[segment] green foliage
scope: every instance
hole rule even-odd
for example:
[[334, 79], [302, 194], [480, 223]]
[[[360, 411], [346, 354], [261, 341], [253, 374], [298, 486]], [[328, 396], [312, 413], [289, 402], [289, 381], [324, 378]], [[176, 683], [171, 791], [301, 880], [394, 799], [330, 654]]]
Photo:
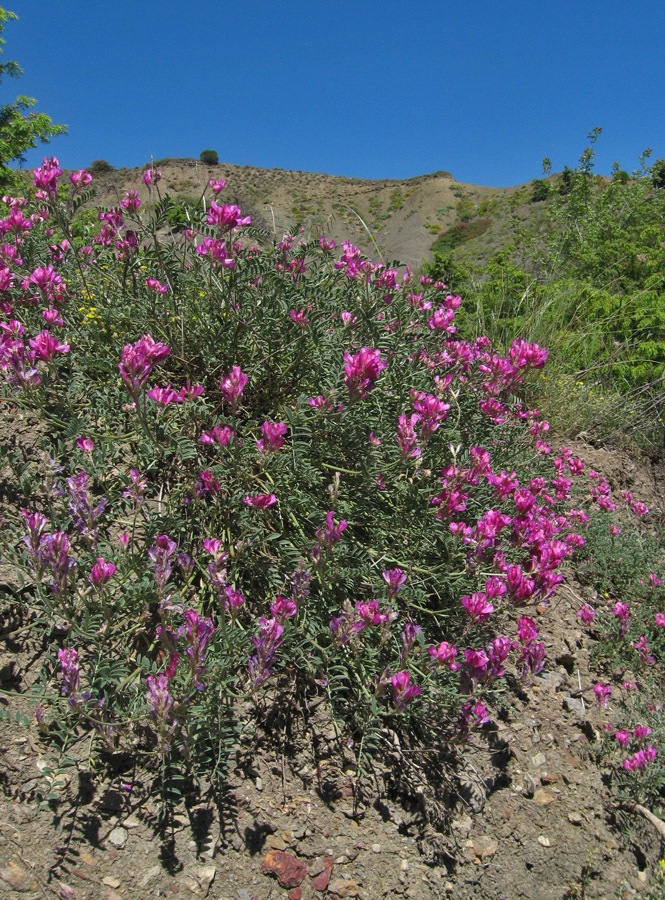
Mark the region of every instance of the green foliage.
[[655, 187], [660, 189], [665, 188], [665, 159], [660, 158], [654, 162], [651, 168], [651, 177], [652, 183]]
[[96, 159], [91, 164], [89, 170], [92, 175], [99, 177], [114, 171], [114, 167], [107, 161], [103, 159]]
[[540, 202], [547, 199], [550, 195], [551, 189], [549, 182], [543, 179], [534, 179], [531, 183], [532, 187], [531, 202]]
[[218, 165], [219, 161], [219, 157], [217, 151], [209, 149], [201, 151], [200, 157], [200, 161], [207, 165], [212, 166]]
[[465, 221], [461, 221], [456, 223], [440, 235], [432, 246], [432, 252], [442, 254], [485, 233], [492, 226], [492, 219], [478, 217]]
[[[9, 164], [24, 161], [26, 152], [36, 147], [38, 143], [48, 143], [52, 137], [68, 133], [65, 125], [53, 124], [49, 116], [32, 110], [36, 104], [36, 99], [21, 95], [11, 104], [5, 104], [0, 107], [0, 187], [5, 187], [17, 183], [17, 176]], [[23, 73], [20, 67], [15, 61], [0, 62], [0, 82], [3, 76], [18, 77]], [[4, 31], [5, 24], [18, 18], [13, 12], [0, 8], [0, 36]], [[6, 43], [4, 38], [0, 38], [0, 48]]]

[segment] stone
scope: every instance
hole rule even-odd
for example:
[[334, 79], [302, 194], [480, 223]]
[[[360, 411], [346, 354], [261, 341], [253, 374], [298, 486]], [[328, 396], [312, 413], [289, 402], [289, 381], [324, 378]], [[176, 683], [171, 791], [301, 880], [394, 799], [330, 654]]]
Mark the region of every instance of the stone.
[[582, 815], [579, 812], [575, 811], [568, 814], [568, 819], [571, 824], [578, 826], [582, 825], [583, 821]]
[[535, 754], [531, 761], [534, 767], [541, 767], [546, 765], [547, 760], [545, 754], [542, 752], [538, 752], [540, 753]]
[[303, 887], [299, 886], [289, 891], [288, 895], [288, 900], [301, 900], [302, 894], [302, 888]]
[[376, 854], [381, 853], [382, 848], [380, 844], [376, 843], [375, 843], [371, 845], [371, 851]]
[[554, 796], [541, 788], [538, 788], [534, 793], [533, 797], [533, 801], [536, 805], [541, 806], [547, 806], [555, 800]]
[[337, 879], [329, 884], [329, 892], [336, 895], [343, 900], [348, 897], [349, 898], [358, 897], [360, 893], [360, 887], [355, 881], [351, 880]]
[[333, 869], [333, 861], [332, 857], [325, 857], [320, 860], [316, 860], [314, 864], [309, 869], [309, 874], [311, 878], [313, 889], [323, 892], [327, 890]]
[[541, 834], [538, 838], [538, 842], [541, 846], [546, 847], [550, 847], [551, 843], [549, 839], [545, 836]]
[[132, 829], [140, 826], [140, 821], [136, 815], [132, 813], [122, 823], [124, 827], [128, 829]]
[[0, 870], [0, 881], [4, 881], [7, 884], [14, 890], [20, 893], [38, 890], [38, 885], [35, 879], [27, 872], [13, 862], [11, 860], [6, 867]]
[[119, 887], [121, 883], [119, 879], [114, 876], [107, 876], [102, 879], [102, 883], [107, 886], [111, 888], [115, 889]]
[[473, 850], [476, 856], [481, 859], [489, 858], [495, 854], [498, 848], [498, 843], [495, 839], [488, 835], [481, 835], [473, 839], [472, 844]]
[[152, 881], [159, 876], [162, 870], [161, 866], [156, 865], [149, 868], [144, 874], [139, 886], [145, 887]]
[[272, 834], [267, 836], [267, 842], [269, 849], [274, 850], [285, 850], [287, 846], [286, 842], [282, 838], [274, 834]]
[[263, 870], [265, 874], [275, 875], [280, 885], [285, 888], [294, 888], [301, 884], [307, 873], [307, 869], [306, 864], [292, 854], [278, 850], [270, 850], [263, 859]]
[[568, 696], [564, 698], [563, 704], [565, 709], [582, 717], [586, 716], [586, 708], [583, 700], [574, 698]]
[[108, 839], [111, 844], [118, 849], [123, 849], [127, 841], [128, 833], [126, 829], [122, 826], [118, 826], [113, 829], [109, 835]]

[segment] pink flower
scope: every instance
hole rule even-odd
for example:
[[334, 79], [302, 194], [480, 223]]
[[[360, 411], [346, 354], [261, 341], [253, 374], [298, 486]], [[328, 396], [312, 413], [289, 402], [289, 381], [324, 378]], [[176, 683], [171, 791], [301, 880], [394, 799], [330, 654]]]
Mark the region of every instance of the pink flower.
[[62, 344], [45, 329], [29, 341], [30, 347], [34, 350], [36, 357], [44, 361], [48, 362], [52, 361], [56, 353], [68, 353], [70, 349], [70, 344]]
[[661, 627], [665, 627], [665, 614], [661, 613], [656, 613], [655, 618], [655, 622], [656, 626]]
[[91, 174], [83, 169], [70, 173], [70, 182], [76, 187], [85, 186], [91, 183], [93, 179]]
[[304, 310], [295, 311], [297, 310], [291, 310], [289, 314], [293, 322], [303, 328], [305, 329], [310, 320], [306, 317]]
[[208, 433], [202, 431], [201, 438], [202, 443], [210, 444], [215, 443], [221, 446], [228, 446], [234, 434], [233, 429], [227, 425], [222, 427], [217, 425]]
[[96, 587], [102, 586], [108, 582], [116, 570], [116, 567], [113, 563], [107, 562], [102, 557], [98, 557], [95, 564], [92, 567], [91, 572], [89, 577], [92, 584]]
[[221, 390], [224, 397], [234, 408], [237, 407], [239, 401], [248, 382], [248, 376], [243, 373], [238, 365], [234, 365], [230, 373], [223, 378], [221, 384]]
[[398, 568], [382, 571], [382, 577], [388, 587], [388, 593], [392, 596], [397, 594], [407, 579], [407, 575], [399, 566]]
[[223, 190], [226, 185], [226, 181], [222, 178], [223, 179], [215, 180], [213, 179], [209, 180], [209, 186], [211, 187], [215, 194], [219, 194]]
[[428, 647], [427, 651], [431, 658], [433, 663], [447, 666], [452, 671], [457, 671], [461, 666], [455, 662], [458, 651], [455, 646], [443, 640], [438, 647], [433, 645]]
[[494, 606], [487, 602], [486, 595], [482, 592], [474, 592], [470, 597], [466, 595], [461, 598], [461, 602], [471, 620], [476, 623], [480, 623], [486, 620], [494, 610]]
[[393, 696], [393, 701], [397, 709], [402, 711], [406, 710], [409, 703], [422, 693], [421, 687], [410, 683], [410, 673], [403, 671], [391, 676], [391, 681]]
[[163, 388], [155, 385], [147, 391], [147, 396], [155, 402], [159, 406], [163, 408], [173, 403], [178, 403], [182, 401], [178, 392], [171, 388], [170, 384]]
[[152, 278], [147, 278], [146, 283], [147, 287], [153, 292], [162, 294], [169, 291], [168, 285], [162, 285], [158, 279]]
[[631, 740], [631, 735], [629, 731], [623, 730], [617, 730], [614, 736], [615, 738], [622, 748], [624, 748], [628, 746]]
[[593, 690], [596, 696], [596, 700], [598, 708], [605, 707], [607, 706], [611, 692], [611, 685], [604, 685], [599, 682], [593, 685]]
[[271, 506], [277, 502], [276, 494], [270, 494], [268, 495], [249, 495], [245, 496], [243, 502], [250, 507], [257, 509], [265, 509]]
[[80, 436], [76, 441], [76, 446], [80, 449], [87, 453], [91, 453], [94, 449], [94, 445], [93, 441], [89, 438], [85, 436]]
[[581, 608], [577, 613], [577, 615], [585, 626], [589, 626], [593, 621], [596, 614], [595, 610], [587, 604], [584, 604]]
[[344, 354], [345, 367], [344, 365], [345, 376], [344, 380], [352, 400], [364, 399], [373, 388], [381, 372], [387, 367], [387, 363], [381, 359], [381, 351], [364, 347], [356, 354], [352, 355], [348, 353]]
[[276, 451], [282, 447], [284, 443], [284, 436], [288, 430], [288, 425], [284, 422], [271, 422], [265, 419], [260, 428], [263, 437], [256, 441], [257, 447], [261, 453], [267, 454]]
[[155, 185], [162, 179], [162, 174], [160, 170], [153, 170], [152, 168], [148, 168], [143, 176], [143, 180], [146, 186], [149, 188], [154, 180]]
[[120, 201], [121, 207], [129, 211], [135, 211], [139, 207], [141, 202], [138, 195], [138, 191], [134, 190], [127, 190], [124, 199]]

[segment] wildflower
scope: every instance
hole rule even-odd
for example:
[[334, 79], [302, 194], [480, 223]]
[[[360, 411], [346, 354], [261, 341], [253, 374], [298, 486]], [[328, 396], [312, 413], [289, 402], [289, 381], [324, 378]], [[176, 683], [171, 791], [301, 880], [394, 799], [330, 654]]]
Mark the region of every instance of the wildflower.
[[285, 619], [296, 615], [298, 607], [293, 599], [278, 595], [275, 601], [270, 606], [270, 612], [279, 622], [283, 622]]
[[651, 734], [652, 734], [652, 729], [647, 726], [637, 725], [633, 731], [633, 737], [638, 740], [642, 740]]
[[628, 771], [644, 771], [648, 766], [657, 756], [657, 751], [652, 745], [647, 745], [647, 747], [638, 751], [631, 757], [623, 760], [623, 767]]
[[75, 442], [77, 447], [83, 451], [87, 453], [91, 453], [94, 448], [94, 444], [92, 440], [88, 437], [84, 436], [80, 436]]
[[407, 580], [407, 576], [400, 567], [382, 572], [382, 577], [388, 587], [388, 592], [390, 596], [396, 595]]
[[150, 708], [150, 714], [157, 725], [160, 742], [160, 749], [167, 750], [177, 723], [171, 711], [174, 705], [174, 699], [169, 690], [169, 677], [165, 674], [156, 675], [149, 675], [146, 679], [146, 700]]
[[161, 180], [162, 174], [160, 170], [153, 170], [153, 168], [148, 168], [143, 176], [143, 180], [146, 186], [150, 188], [153, 182], [156, 184]]
[[215, 630], [211, 618], [201, 617], [195, 610], [186, 609], [184, 613], [185, 625], [180, 628], [178, 633], [184, 637], [188, 645], [185, 654], [189, 661], [195, 687], [197, 691], [203, 690], [205, 686], [202, 681], [202, 677], [205, 670], [205, 660], [207, 647]]
[[577, 613], [577, 615], [585, 626], [589, 626], [593, 621], [596, 614], [595, 610], [587, 604], [584, 604], [581, 608]]
[[33, 185], [46, 192], [49, 197], [55, 198], [57, 190], [57, 178], [62, 174], [62, 170], [59, 166], [58, 158], [44, 158], [42, 166], [34, 170]]
[[365, 622], [358, 618], [355, 613], [353, 608], [348, 600], [346, 600], [339, 615], [331, 619], [329, 623], [329, 628], [331, 635], [331, 639], [336, 646], [343, 646], [354, 642], [359, 632], [365, 628]]
[[171, 575], [172, 570], [171, 558], [178, 545], [167, 535], [158, 535], [155, 539], [155, 543], [153, 547], [149, 549], [148, 555], [154, 564], [154, 577], [157, 588], [160, 593], [164, 590], [165, 585]]
[[237, 408], [238, 404], [248, 380], [248, 376], [243, 373], [239, 366], [234, 365], [230, 373], [223, 378], [221, 384], [221, 390], [224, 397], [231, 404], [234, 409]]
[[223, 190], [226, 185], [226, 180], [222, 178], [218, 180], [212, 179], [208, 182], [215, 194], [219, 194]]
[[249, 672], [256, 688], [272, 674], [271, 666], [273, 662], [275, 652], [281, 644], [284, 628], [276, 618], [261, 617], [259, 621], [259, 636], [253, 635], [251, 640], [256, 649], [255, 655], [249, 657], [248, 664]]
[[646, 636], [642, 635], [633, 645], [636, 650], [640, 653], [640, 658], [643, 665], [652, 665], [655, 663], [655, 659], [649, 650]]
[[147, 396], [156, 403], [159, 407], [164, 408], [172, 403], [177, 403], [182, 402], [179, 393], [173, 389], [172, 389], [170, 383], [165, 387], [154, 386], [147, 391]]
[[529, 643], [533, 641], [538, 637], [539, 630], [534, 620], [526, 616], [521, 616], [518, 623], [517, 636], [521, 644]]
[[422, 688], [418, 685], [410, 684], [410, 673], [403, 671], [391, 676], [391, 681], [393, 696], [393, 701], [397, 709], [401, 711], [405, 711], [410, 703], [418, 696], [422, 693]]
[[237, 613], [240, 608], [244, 605], [246, 597], [243, 593], [237, 590], [230, 585], [227, 585], [224, 590], [226, 597], [224, 604], [225, 610], [233, 616]]
[[474, 622], [478, 624], [486, 620], [494, 610], [494, 606], [487, 601], [486, 595], [482, 592], [475, 592], [470, 597], [465, 595], [461, 598], [461, 602], [470, 619]]
[[116, 571], [116, 566], [112, 563], [105, 561], [103, 557], [97, 557], [96, 563], [92, 567], [89, 579], [92, 584], [98, 588], [106, 584]]
[[284, 436], [288, 430], [288, 425], [284, 422], [271, 422], [267, 420], [262, 423], [260, 430], [263, 436], [256, 441], [257, 447], [261, 453], [266, 454], [276, 451], [282, 447], [284, 443]]
[[70, 173], [70, 181], [74, 187], [86, 186], [91, 183], [93, 179], [91, 174], [83, 169], [78, 170], [78, 171]]
[[406, 660], [410, 652], [422, 631], [421, 627], [411, 622], [407, 622], [404, 627], [402, 633], [402, 648], [400, 652], [400, 665], [403, 666], [406, 664]]
[[452, 671], [460, 670], [460, 664], [455, 662], [458, 652], [457, 648], [453, 645], [443, 640], [437, 648], [433, 644], [426, 649], [431, 659], [432, 663], [446, 666]]
[[354, 355], [344, 353], [344, 365], [345, 376], [344, 380], [352, 401], [366, 398], [370, 390], [374, 388], [380, 373], [387, 367], [387, 363], [381, 359], [381, 351], [364, 347]]
[[598, 708], [605, 707], [607, 706], [611, 692], [611, 686], [602, 684], [601, 682], [598, 682], [592, 687], [596, 697], [596, 701]]
[[124, 199], [119, 202], [122, 208], [129, 211], [133, 211], [137, 210], [141, 203], [138, 195], [138, 191], [134, 190], [129, 190], [125, 192]]
[[170, 354], [170, 347], [160, 342], [155, 342], [150, 334], [145, 334], [134, 345], [130, 344], [124, 345], [119, 366], [120, 373], [131, 396], [135, 399], [147, 381], [155, 364], [164, 360]]
[[661, 627], [665, 627], [665, 614], [661, 613], [656, 613], [655, 618], [655, 622], [656, 626]]
[[201, 443], [211, 444], [214, 443], [220, 446], [228, 446], [234, 434], [233, 429], [228, 426], [221, 426], [217, 425], [209, 432], [202, 432], [201, 437]]
[[613, 612], [614, 616], [619, 620], [619, 636], [624, 639], [629, 627], [630, 609], [628, 604], [618, 601], [614, 604]]
[[418, 414], [414, 413], [409, 417], [405, 415], [399, 415], [398, 428], [396, 439], [404, 459], [420, 457], [422, 451], [418, 444], [418, 438], [414, 426], [418, 423], [419, 419]]
[[161, 284], [158, 279], [152, 278], [148, 278], [145, 283], [151, 292], [163, 294], [169, 291], [169, 286]]
[[76, 476], [68, 477], [67, 482], [71, 500], [70, 508], [73, 518], [74, 526], [78, 532], [92, 544], [96, 544], [98, 535], [97, 519], [103, 514], [108, 502], [103, 496], [95, 506], [91, 504], [88, 493], [89, 477], [86, 471], [82, 471]]
[[47, 331], [49, 330], [45, 329], [28, 342], [35, 353], [35, 357], [46, 362], [51, 362], [57, 353], [68, 353], [70, 349], [70, 344], [62, 344]]
[[69, 701], [72, 706], [76, 706], [80, 680], [79, 671], [78, 652], [73, 649], [63, 648], [58, 651], [58, 658], [61, 664], [61, 672], [63, 680], [61, 691], [62, 695], [69, 698]]
[[271, 506], [277, 502], [276, 494], [268, 494], [266, 495], [248, 495], [244, 497], [243, 502], [250, 507], [257, 509], [265, 509]]
[[292, 321], [296, 324], [305, 329], [309, 322], [309, 320], [306, 316], [304, 311], [302, 309], [298, 311], [292, 309], [289, 314]]
[[622, 748], [626, 748], [630, 743], [631, 739], [631, 735], [629, 731], [623, 730], [617, 730], [614, 735], [615, 738]]

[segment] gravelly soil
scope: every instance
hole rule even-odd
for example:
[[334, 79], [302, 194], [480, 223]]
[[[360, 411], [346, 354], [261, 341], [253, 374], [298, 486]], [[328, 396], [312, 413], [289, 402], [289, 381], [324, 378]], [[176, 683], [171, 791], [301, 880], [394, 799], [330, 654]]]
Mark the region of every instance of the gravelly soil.
[[[34, 727], [0, 721], [0, 897], [17, 898], [71, 897], [75, 900], [147, 900], [154, 897], [206, 897], [222, 900], [401, 897], [410, 899], [495, 900], [633, 897], [645, 889], [661, 851], [657, 832], [644, 818], [617, 813], [602, 761], [595, 756], [599, 737], [591, 687], [596, 678], [589, 668], [590, 639], [580, 630], [576, 612], [585, 596], [572, 571], [549, 608], [535, 611], [548, 652], [548, 665], [532, 687], [523, 689], [510, 676], [493, 698], [492, 721], [461, 751], [435, 745], [422, 752], [387, 730], [381, 737], [381, 754], [360, 778], [356, 748], [337, 731], [324, 699], [315, 692], [294, 695], [290, 685], [277, 683], [260, 710], [248, 703], [237, 714], [251, 724], [229, 758], [229, 777], [222, 789], [189, 786], [169, 823], [159, 828], [154, 774], [127, 757], [92, 768], [85, 742], [74, 748], [79, 764], [50, 780], [52, 799], [39, 801], [54, 754]], [[26, 696], [39, 671], [41, 651], [18, 626], [21, 612], [11, 605], [11, 572], [0, 569], [0, 589], [5, 596], [0, 653], [0, 703], [7, 712], [32, 715]], [[618, 487], [629, 487], [657, 511], [665, 509], [661, 477], [651, 466], [623, 455], [576, 445], [575, 449]], [[16, 433], [29, 434], [29, 422], [13, 422], [5, 428], [5, 451]], [[4, 483], [2, 503], [16, 502]]]

